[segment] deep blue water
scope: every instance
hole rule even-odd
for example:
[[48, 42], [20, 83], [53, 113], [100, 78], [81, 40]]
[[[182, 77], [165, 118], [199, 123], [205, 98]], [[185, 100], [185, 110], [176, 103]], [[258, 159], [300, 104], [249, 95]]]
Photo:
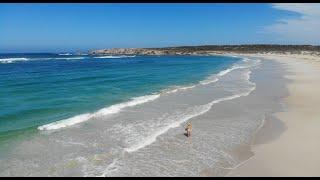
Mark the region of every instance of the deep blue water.
[[55, 54], [2, 54], [0, 57], [0, 134], [29, 128], [37, 128], [38, 126], [72, 117], [84, 113], [93, 112], [105, 107], [115, 104], [128, 101], [133, 98], [159, 92], [174, 86], [183, 86], [197, 83], [211, 74], [215, 74], [229, 67], [240, 58], [236, 58], [219, 56], [140, 56], [130, 57], [108, 56], [104, 58], [98, 58], [91, 56], [63, 56]]

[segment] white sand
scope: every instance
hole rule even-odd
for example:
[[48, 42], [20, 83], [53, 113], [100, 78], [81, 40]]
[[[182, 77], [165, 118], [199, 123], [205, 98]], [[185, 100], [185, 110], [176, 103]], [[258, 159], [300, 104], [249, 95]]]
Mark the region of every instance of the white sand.
[[266, 144], [254, 145], [252, 149], [255, 155], [250, 159], [240, 165], [229, 173], [228, 176], [320, 176], [320, 57], [301, 55], [254, 55], [257, 56], [272, 59], [284, 64], [288, 71], [287, 78], [291, 80], [288, 86], [289, 93], [289, 97], [285, 99], [288, 108], [285, 112], [277, 113], [276, 116], [285, 123], [287, 130], [281, 134], [279, 138]]

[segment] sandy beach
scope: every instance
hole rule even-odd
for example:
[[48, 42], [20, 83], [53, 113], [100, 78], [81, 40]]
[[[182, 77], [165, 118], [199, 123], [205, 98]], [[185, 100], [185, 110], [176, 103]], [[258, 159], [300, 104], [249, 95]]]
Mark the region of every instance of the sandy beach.
[[320, 90], [320, 57], [301, 55], [256, 55], [253, 57], [259, 57], [268, 60], [274, 60], [282, 64], [286, 70], [286, 78], [290, 81], [287, 85], [289, 96], [284, 99], [287, 108], [282, 112], [274, 114], [285, 126], [285, 130], [274, 140], [265, 142], [261, 142], [264, 136], [271, 136], [277, 125], [270, 122], [265, 124], [258, 133], [255, 138], [252, 150], [254, 155], [246, 161], [245, 161], [229, 172], [228, 176], [320, 176], [320, 157], [319, 155], [320, 143], [319, 139], [320, 135], [320, 117], [319, 106], [320, 98], [319, 94]]

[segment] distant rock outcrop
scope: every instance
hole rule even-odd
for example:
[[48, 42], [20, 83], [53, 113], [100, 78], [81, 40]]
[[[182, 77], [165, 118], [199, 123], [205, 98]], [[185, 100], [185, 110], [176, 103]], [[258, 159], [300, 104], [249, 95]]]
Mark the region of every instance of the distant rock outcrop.
[[320, 55], [320, 46], [304, 45], [282, 45], [264, 44], [259, 45], [215, 45], [193, 46], [170, 47], [160, 48], [116, 48], [110, 49], [94, 50], [89, 53], [92, 55], [198, 55], [213, 54], [236, 53], [283, 53], [281, 54], [290, 53], [298, 54], [307, 53]]
[[111, 48], [113, 49], [109, 49], [95, 50], [90, 52], [90, 54], [95, 54], [112, 55], [164, 55], [165, 53], [161, 50], [156, 50], [144, 48]]

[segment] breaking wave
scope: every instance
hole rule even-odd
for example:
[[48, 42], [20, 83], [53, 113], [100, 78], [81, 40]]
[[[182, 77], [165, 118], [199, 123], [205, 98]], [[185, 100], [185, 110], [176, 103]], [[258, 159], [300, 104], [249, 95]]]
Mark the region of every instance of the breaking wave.
[[12, 63], [18, 61], [27, 61], [31, 59], [27, 58], [1, 58], [0, 61], [0, 63]]
[[147, 102], [152, 101], [160, 97], [160, 95], [159, 94], [155, 94], [153, 95], [149, 95], [132, 98], [132, 100], [127, 102], [116, 104], [99, 110], [93, 113], [88, 113], [79, 115], [66, 119], [58, 121], [41, 126], [38, 127], [39, 130], [54, 130], [71, 126], [80, 123], [87, 121], [94, 117], [98, 117], [108, 115], [114, 114], [119, 112], [123, 109], [127, 107], [130, 107], [142, 104]]

